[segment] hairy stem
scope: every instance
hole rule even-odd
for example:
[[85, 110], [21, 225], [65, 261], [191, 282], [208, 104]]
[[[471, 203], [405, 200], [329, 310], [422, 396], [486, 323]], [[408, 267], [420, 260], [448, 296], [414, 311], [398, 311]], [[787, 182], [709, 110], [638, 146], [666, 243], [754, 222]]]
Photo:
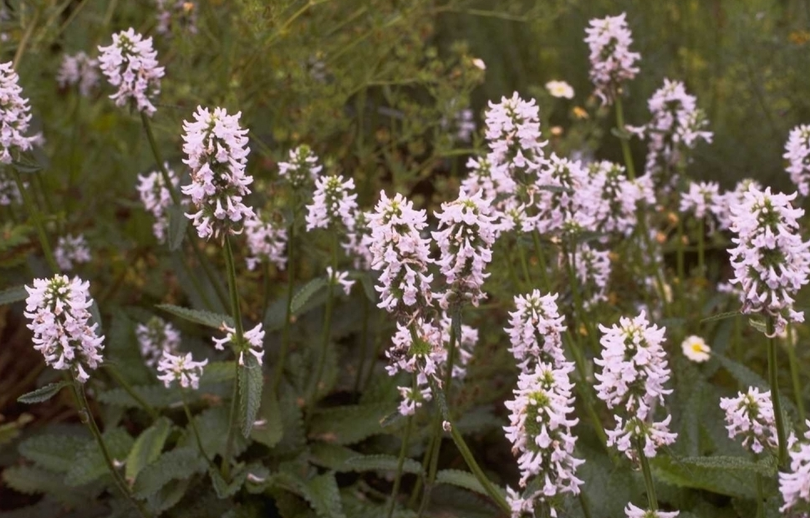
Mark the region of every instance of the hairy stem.
[[768, 373], [774, 412], [775, 422], [777, 430], [778, 448], [778, 462], [779, 466], [785, 466], [787, 462], [787, 446], [785, 425], [781, 405], [778, 382], [777, 355], [775, 335], [775, 316], [768, 315], [767, 319], [768, 353]]
[[636, 439], [636, 452], [639, 458], [644, 478], [647, 495], [649, 511], [658, 511], [658, 501], [649, 462], [644, 452], [643, 446], [640, 439]]

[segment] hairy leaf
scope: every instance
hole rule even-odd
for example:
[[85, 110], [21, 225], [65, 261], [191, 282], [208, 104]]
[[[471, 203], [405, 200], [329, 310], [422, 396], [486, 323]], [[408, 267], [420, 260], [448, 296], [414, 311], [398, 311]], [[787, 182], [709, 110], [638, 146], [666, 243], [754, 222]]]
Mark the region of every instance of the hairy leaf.
[[257, 415], [258, 419], [251, 432], [250, 437], [254, 440], [271, 448], [275, 446], [282, 439], [283, 433], [283, 425], [281, 412], [277, 398], [272, 389], [272, 385], [268, 384], [264, 388], [260, 407]]
[[231, 327], [234, 325], [233, 320], [230, 316], [203, 310], [198, 310], [167, 304], [158, 304], [157, 308], [167, 312], [188, 321], [217, 329], [222, 329], [223, 323]]
[[345, 445], [356, 443], [370, 436], [384, 431], [380, 423], [381, 419], [393, 410], [393, 405], [383, 403], [381, 404], [357, 405], [348, 405], [337, 408], [332, 408], [320, 411], [315, 414], [311, 423], [310, 436], [322, 441]]
[[662, 480], [672, 485], [705, 490], [734, 497], [747, 498], [753, 498], [756, 494], [755, 470], [743, 470], [727, 471], [695, 464], [686, 464], [668, 457], [661, 456], [655, 458], [652, 463], [655, 475]]
[[327, 285], [327, 281], [322, 277], [319, 277], [312, 280], [302, 287], [293, 297], [291, 305], [291, 310], [293, 314], [298, 314], [310, 299]]
[[225, 499], [230, 497], [237, 493], [244, 483], [248, 473], [246, 466], [242, 465], [233, 472], [231, 478], [231, 482], [226, 482], [216, 468], [209, 466], [208, 472], [217, 495], [221, 499]]
[[169, 223], [168, 230], [168, 239], [167, 239], [170, 251], [175, 251], [179, 249], [185, 236], [188, 220], [182, 207], [177, 205], [172, 204], [168, 208]]
[[27, 494], [47, 493], [63, 504], [72, 507], [85, 506], [94, 500], [98, 492], [96, 488], [85, 487], [81, 488], [70, 487], [65, 484], [62, 475], [33, 466], [23, 465], [6, 467], [2, 473], [3, 480], [9, 487], [20, 493]]
[[[391, 455], [372, 455], [358, 456], [348, 459], [344, 463], [344, 467], [352, 471], [396, 471], [398, 468], [398, 457]], [[421, 474], [423, 471], [420, 463], [410, 458], [405, 458], [402, 469], [402, 473]]]
[[[226, 448], [229, 420], [229, 406], [219, 406], [207, 409], [194, 417], [196, 425], [204, 451], [211, 459], [215, 456], [224, 454]], [[198, 447], [192, 429], [188, 426], [185, 434], [178, 443], [178, 447], [184, 447], [196, 450]], [[237, 455], [247, 449], [247, 442], [240, 435], [235, 435], [232, 439], [232, 454]]]
[[156, 461], [141, 470], [133, 486], [133, 492], [137, 498], [147, 498], [156, 493], [172, 480], [184, 480], [195, 474], [204, 472], [208, 464], [196, 449], [188, 448], [179, 448], [162, 454]]
[[75, 458], [79, 452], [84, 450], [88, 443], [96, 444], [92, 440], [84, 436], [63, 434], [47, 434], [32, 437], [20, 443], [19, 448], [20, 454], [43, 468], [56, 472], [67, 473], [71, 467]]
[[[135, 386], [131, 389], [151, 406], [155, 408], [165, 408], [182, 405], [182, 394], [178, 388], [167, 389], [164, 385], [148, 385], [146, 386]], [[140, 408], [140, 404], [131, 397], [124, 389], [117, 388], [99, 394], [98, 399], [102, 402], [111, 405], [129, 408]], [[186, 397], [191, 400], [201, 397], [199, 393], [195, 390]]]
[[729, 456], [711, 456], [709, 457], [687, 457], [679, 460], [680, 463], [687, 466], [696, 466], [709, 469], [735, 471], [746, 471], [758, 473], [766, 477], [771, 477], [775, 475], [777, 467], [772, 457], [766, 457], [755, 462], [745, 458]]
[[[85, 445], [83, 449], [77, 453], [72, 464], [69, 469], [65, 480], [68, 485], [79, 486], [93, 481], [108, 473], [108, 468], [102, 452], [94, 440]], [[134, 440], [126, 431], [120, 428], [115, 428], [104, 432], [102, 437], [106, 447], [113, 461], [123, 462], [127, 457], [133, 446]]]
[[40, 403], [49, 400], [65, 387], [70, 385], [70, 382], [65, 381], [61, 381], [56, 383], [52, 383], [18, 397], [17, 401], [21, 403], [30, 404]]
[[243, 436], [249, 438], [261, 404], [262, 396], [263, 378], [262, 367], [256, 358], [251, 354], [244, 354], [245, 358], [244, 365], [240, 365], [239, 370], [239, 406], [240, 410], [239, 419]]
[[[448, 484], [470, 490], [488, 497], [489, 495], [481, 484], [472, 473], [464, 471], [451, 469], [441, 470], [436, 474], [436, 482], [440, 484]], [[499, 486], [493, 484], [497, 491], [506, 496], [506, 492]]]
[[28, 294], [24, 286], [19, 286], [10, 288], [0, 291], [0, 305], [12, 304], [13, 303], [25, 300], [27, 298]]
[[129, 483], [133, 483], [142, 469], [152, 463], [159, 457], [172, 426], [172, 422], [167, 417], [161, 417], [150, 427], [142, 432], [135, 442], [127, 458], [126, 464], [125, 477]]

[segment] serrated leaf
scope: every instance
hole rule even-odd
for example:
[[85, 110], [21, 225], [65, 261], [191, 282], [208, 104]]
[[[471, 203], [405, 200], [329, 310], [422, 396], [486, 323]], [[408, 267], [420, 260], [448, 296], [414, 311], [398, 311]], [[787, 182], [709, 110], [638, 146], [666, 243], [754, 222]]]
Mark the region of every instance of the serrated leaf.
[[13, 303], [25, 300], [28, 296], [28, 292], [26, 291], [25, 286], [18, 286], [16, 287], [10, 288], [0, 291], [0, 305], [12, 304]]
[[313, 443], [310, 449], [310, 463], [335, 471], [352, 471], [344, 465], [347, 460], [361, 455], [360, 453], [344, 446], [327, 443]]
[[200, 384], [202, 385], [226, 382], [234, 379], [236, 375], [236, 362], [230, 361], [221, 361], [219, 362], [211, 362], [206, 365], [200, 380]]
[[140, 472], [133, 486], [133, 492], [137, 498], [147, 498], [159, 491], [168, 483], [173, 480], [183, 480], [189, 478], [193, 475], [205, 471], [208, 464], [196, 449], [188, 448], [180, 448], [163, 453], [158, 459]]
[[293, 314], [297, 314], [313, 296], [321, 290], [326, 287], [327, 283], [323, 277], [319, 277], [314, 279], [313, 279], [301, 288], [293, 297], [291, 304], [291, 310]]
[[244, 365], [240, 365], [238, 382], [239, 384], [239, 404], [240, 412], [239, 417], [242, 434], [245, 438], [249, 438], [261, 404], [262, 397], [263, 379], [262, 366], [252, 354], [245, 354]]
[[[207, 409], [194, 417], [197, 429], [199, 433], [203, 449], [210, 458], [224, 454], [226, 447], [229, 422], [229, 408], [223, 405]], [[178, 443], [177, 448], [183, 447], [196, 450], [198, 446], [192, 429], [188, 426], [185, 434]], [[232, 439], [232, 454], [235, 456], [244, 451], [248, 444], [240, 435], [235, 435]]]
[[5, 468], [2, 473], [2, 478], [9, 487], [20, 493], [27, 494], [45, 493], [53, 497], [64, 505], [74, 507], [85, 506], [97, 496], [98, 491], [94, 488], [77, 488], [69, 487], [64, 483], [62, 475], [36, 467], [27, 465], [11, 466]]
[[324, 518], [346, 518], [342, 508], [342, 504], [339, 491], [334, 474], [330, 472], [310, 479], [306, 484], [308, 491], [303, 495], [313, 508], [318, 516]]
[[[489, 497], [489, 495], [481, 484], [472, 473], [464, 471], [451, 469], [441, 470], [436, 474], [436, 483], [441, 484], [447, 484], [452, 485], [473, 491], [482, 495]], [[500, 486], [493, 484], [493, 487], [505, 497], [506, 493]]]
[[755, 462], [741, 457], [725, 456], [712, 456], [710, 457], [688, 457], [679, 459], [679, 463], [686, 465], [698, 466], [704, 468], [717, 470], [740, 471], [746, 471], [758, 473], [767, 477], [771, 477], [776, 474], [777, 468], [775, 461], [772, 457], [766, 457]]
[[[379, 454], [380, 455], [368, 455], [358, 456], [345, 460], [344, 467], [352, 471], [397, 471], [399, 459], [396, 456]], [[403, 463], [402, 472], [414, 474], [418, 475], [423, 473], [421, 464], [413, 459], [409, 458], [405, 458]]]
[[[98, 444], [93, 441], [86, 444], [84, 448], [76, 454], [65, 479], [66, 484], [73, 486], [84, 485], [97, 479], [108, 473], [108, 467]], [[133, 438], [124, 430], [119, 427], [105, 432], [102, 437], [108, 452], [114, 461], [123, 462], [127, 457], [134, 443]]]
[[765, 334], [767, 333], [767, 324], [764, 320], [756, 319], [758, 318], [749, 317], [748, 321], [749, 325], [755, 329], [759, 332]]
[[65, 381], [61, 381], [56, 383], [52, 383], [18, 397], [17, 401], [21, 403], [30, 404], [40, 403], [48, 400], [55, 396], [62, 388], [70, 385], [70, 382]]
[[[149, 385], [145, 386], [135, 386], [131, 389], [147, 403], [154, 408], [164, 408], [173, 407], [182, 404], [182, 394], [178, 388], [167, 389], [164, 385]], [[140, 404], [136, 401], [123, 389], [117, 388], [101, 393], [98, 397], [99, 401], [111, 405], [128, 408], [140, 408]], [[199, 393], [195, 391], [186, 396], [189, 400], [193, 400], [199, 397]]]
[[390, 413], [393, 409], [391, 404], [381, 403], [382, 404], [358, 405], [349, 405], [318, 411], [311, 420], [310, 436], [322, 441], [345, 445], [356, 443], [372, 435], [384, 432], [379, 420]]
[[158, 491], [147, 499], [149, 510], [157, 515], [162, 513], [175, 505], [182, 499], [186, 492], [190, 483], [190, 479], [184, 479], [182, 480], [174, 480], [170, 481]]
[[700, 320], [700, 323], [707, 323], [732, 318], [741, 314], [739, 310], [733, 311], [725, 312], [705, 318]]
[[142, 432], [135, 442], [127, 458], [126, 462], [125, 477], [128, 482], [133, 483], [141, 470], [153, 462], [159, 457], [172, 426], [172, 422], [167, 417], [160, 417], [153, 425]]
[[91, 440], [83, 436], [63, 434], [46, 434], [32, 437], [20, 443], [19, 448], [19, 453], [39, 466], [54, 472], [67, 473], [71, 467], [78, 452], [83, 450]]
[[281, 412], [277, 397], [274, 392], [271, 385], [266, 385], [263, 390], [262, 398], [257, 417], [260, 424], [254, 426], [251, 432], [250, 437], [254, 440], [271, 448], [277, 445], [282, 438], [283, 434], [283, 424]]
[[655, 476], [665, 482], [675, 486], [701, 489], [729, 496], [743, 498], [754, 498], [756, 494], [756, 483], [755, 472], [742, 470], [734, 471], [719, 470], [710, 467], [681, 463], [675, 459], [663, 456], [652, 459], [653, 472]]
[[243, 465], [236, 469], [232, 474], [230, 483], [226, 482], [222, 477], [218, 470], [209, 466], [208, 472], [217, 496], [221, 499], [225, 499], [230, 497], [237, 493], [244, 483], [248, 472], [245, 465]]
[[168, 228], [168, 239], [167, 239], [170, 251], [175, 251], [179, 249], [186, 234], [186, 231], [188, 220], [182, 207], [177, 205], [172, 204], [168, 208], [169, 225]]
[[217, 329], [222, 329], [223, 323], [230, 327], [234, 325], [233, 320], [230, 316], [203, 310], [198, 310], [167, 304], [158, 304], [157, 308], [167, 312], [188, 321]]

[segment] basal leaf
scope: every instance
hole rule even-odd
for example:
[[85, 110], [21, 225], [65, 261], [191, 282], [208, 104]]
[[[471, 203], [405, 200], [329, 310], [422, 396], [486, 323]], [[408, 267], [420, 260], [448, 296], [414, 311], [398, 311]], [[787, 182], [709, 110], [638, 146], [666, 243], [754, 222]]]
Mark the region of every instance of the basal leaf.
[[207, 466], [207, 462], [195, 448], [180, 448], [163, 453], [156, 461], [142, 469], [133, 486], [133, 492], [137, 498], [147, 498], [156, 493], [172, 480], [184, 480], [195, 474], [204, 472]]
[[[83, 485], [93, 481], [109, 473], [104, 457], [96, 441], [91, 441], [80, 451], [76, 455], [73, 462], [68, 471], [65, 480], [68, 485], [75, 486]], [[124, 430], [120, 428], [114, 428], [103, 433], [103, 440], [108, 451], [113, 460], [121, 462], [125, 461], [134, 444], [132, 437]]]
[[[449, 484], [476, 492], [482, 495], [489, 497], [489, 495], [481, 484], [472, 473], [464, 471], [451, 469], [441, 470], [436, 474], [436, 482], [439, 484]], [[497, 485], [493, 485], [497, 491], [506, 496], [506, 492]]]
[[277, 397], [274, 393], [270, 384], [264, 386], [262, 398], [257, 417], [258, 418], [251, 432], [250, 437], [254, 440], [271, 448], [275, 446], [282, 439], [283, 433], [283, 425], [282, 416]]
[[153, 425], [142, 432], [135, 442], [127, 458], [125, 473], [126, 480], [132, 484], [142, 469], [152, 463], [159, 457], [172, 426], [172, 422], [167, 417], [162, 417], [156, 421]]
[[[381, 455], [366, 455], [350, 458], [345, 461], [344, 467], [352, 471], [397, 471], [399, 458], [392, 455]], [[410, 458], [405, 458], [402, 469], [403, 473], [422, 474], [422, 467], [420, 463]]]
[[261, 404], [262, 396], [263, 378], [262, 367], [256, 358], [251, 354], [244, 354], [245, 358], [244, 365], [239, 366], [239, 407], [240, 409], [239, 420], [243, 436], [249, 438]]
[[318, 411], [312, 419], [309, 436], [322, 441], [345, 445], [356, 443], [370, 436], [384, 431], [380, 423], [381, 419], [393, 410], [392, 405], [384, 403], [380, 404], [358, 405], [349, 405]]
[[84, 449], [91, 439], [85, 436], [64, 434], [45, 434], [28, 438], [19, 444], [19, 453], [41, 467], [56, 472], [65, 473], [69, 471], [78, 452]]

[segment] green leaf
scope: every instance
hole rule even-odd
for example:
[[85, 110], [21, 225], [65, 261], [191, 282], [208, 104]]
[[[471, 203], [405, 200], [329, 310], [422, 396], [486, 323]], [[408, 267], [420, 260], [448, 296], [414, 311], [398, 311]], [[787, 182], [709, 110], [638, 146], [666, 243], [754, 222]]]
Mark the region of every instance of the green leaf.
[[344, 446], [327, 443], [313, 443], [310, 448], [310, 463], [335, 471], [352, 471], [344, 464], [348, 460], [360, 456], [360, 453]]
[[[354, 457], [346, 460], [344, 466], [352, 471], [396, 471], [398, 468], [398, 457], [391, 455], [381, 455], [363, 455]], [[420, 463], [410, 458], [405, 458], [402, 469], [403, 473], [419, 474], [423, 473], [422, 467]]]
[[370, 436], [384, 431], [380, 423], [381, 419], [393, 410], [393, 405], [383, 403], [379, 404], [359, 405], [348, 405], [319, 411], [315, 413], [311, 422], [310, 436], [322, 441], [345, 445], [356, 443]]
[[748, 321], [749, 325], [755, 329], [759, 332], [765, 334], [767, 333], [767, 323], [763, 320], [753, 317], [749, 317]]
[[158, 491], [149, 497], [147, 501], [150, 510], [157, 515], [169, 509], [178, 503], [184, 496], [190, 484], [190, 479], [184, 479], [182, 480], [173, 480], [169, 482]]
[[234, 379], [236, 371], [235, 361], [220, 361], [218, 362], [211, 362], [206, 365], [204, 369], [203, 374], [200, 380], [200, 384], [202, 385], [226, 382]]
[[705, 323], [727, 319], [732, 318], [741, 314], [739, 310], [735, 311], [725, 312], [702, 319], [699, 323]]
[[245, 359], [244, 364], [239, 366], [239, 406], [240, 410], [239, 419], [243, 436], [249, 438], [261, 404], [262, 396], [263, 378], [262, 367], [254, 355], [248, 353], [243, 355]]
[[156, 493], [172, 480], [183, 480], [189, 478], [193, 475], [206, 471], [207, 463], [195, 448], [180, 448], [164, 453], [154, 462], [141, 470], [133, 486], [133, 492], [137, 498], [147, 498]]
[[[85, 445], [83, 449], [77, 453], [65, 479], [66, 484], [73, 486], [80, 486], [93, 481], [109, 473], [107, 465], [99, 446], [94, 440]], [[122, 462], [126, 459], [134, 444], [132, 437], [124, 430], [120, 428], [115, 428], [105, 432], [102, 437], [108, 451], [113, 460]]]
[[372, 278], [371, 273], [363, 271], [358, 274], [357, 276], [360, 280], [365, 294], [368, 300], [372, 303], [376, 305], [378, 303], [377, 298], [377, 293], [374, 287], [374, 282]]
[[293, 314], [298, 314], [309, 300], [313, 296], [327, 286], [327, 282], [322, 276], [317, 278], [313, 279], [301, 288], [293, 297], [291, 305], [291, 310]]
[[94, 488], [75, 488], [67, 486], [64, 482], [62, 475], [36, 467], [27, 465], [11, 466], [5, 468], [2, 473], [2, 478], [9, 487], [20, 493], [29, 494], [45, 493], [54, 497], [64, 505], [72, 507], [85, 506], [97, 496], [98, 490]]
[[[202, 446], [207, 455], [212, 458], [217, 455], [223, 455], [226, 449], [229, 421], [229, 410], [228, 406], [223, 405], [207, 409], [194, 417]], [[184, 435], [178, 442], [177, 446], [196, 450], [198, 446], [192, 428], [188, 426]], [[233, 437], [232, 454], [236, 456], [247, 448], [247, 441], [238, 435]]]
[[[482, 495], [489, 497], [489, 495], [481, 484], [472, 473], [459, 470], [450, 469], [446, 470], [440, 470], [436, 475], [436, 482], [439, 484], [447, 484], [452, 485], [473, 491]], [[506, 493], [500, 486], [493, 484], [493, 487], [505, 497]]]
[[32, 437], [20, 443], [19, 448], [19, 453], [39, 466], [54, 472], [67, 473], [73, 464], [75, 457], [91, 442], [86, 436], [63, 434], [47, 434]]
[[745, 471], [758, 473], [766, 477], [772, 477], [776, 474], [777, 468], [775, 461], [773, 457], [766, 457], [755, 462], [745, 458], [729, 456], [712, 456], [710, 457], [688, 457], [678, 460], [681, 464], [689, 466], [697, 466], [703, 468], [718, 470], [735, 471]]
[[153, 462], [159, 457], [172, 426], [172, 422], [167, 417], [160, 417], [153, 425], [142, 432], [135, 442], [127, 458], [126, 464], [125, 477], [130, 484], [134, 482], [141, 470]]
[[656, 477], [669, 484], [677, 486], [705, 490], [729, 496], [743, 498], [754, 498], [756, 494], [756, 479], [754, 470], [739, 470], [731, 471], [695, 464], [686, 464], [666, 456], [658, 456], [652, 460], [653, 471]]
[[269, 384], [264, 386], [261, 403], [259, 408], [257, 417], [261, 424], [254, 426], [251, 432], [250, 437], [254, 440], [271, 448], [275, 446], [282, 439], [283, 433], [283, 423], [280, 409], [277, 398], [272, 388], [272, 385]]
[[168, 230], [168, 239], [167, 239], [170, 251], [175, 251], [179, 249], [186, 234], [186, 231], [188, 220], [182, 207], [177, 205], [170, 205], [168, 208], [169, 223]]
[[34, 420], [34, 416], [28, 413], [22, 413], [17, 419], [0, 425], [0, 447], [11, 442], [19, 436], [24, 426]]
[[[149, 385], [145, 386], [135, 386], [131, 389], [151, 406], [155, 408], [166, 408], [177, 405], [182, 403], [182, 394], [178, 388], [167, 389], [164, 385]], [[99, 401], [111, 405], [128, 408], [140, 408], [140, 404], [131, 397], [124, 389], [117, 388], [101, 393], [98, 397]], [[189, 399], [195, 399], [201, 396], [195, 391], [188, 394]]]
[[226, 482], [216, 468], [209, 466], [208, 472], [217, 495], [221, 499], [225, 499], [231, 497], [240, 490], [246, 479], [248, 471], [245, 465], [242, 465], [233, 472], [230, 483]]
[[26, 291], [25, 286], [18, 286], [16, 287], [10, 288], [0, 291], [0, 305], [12, 304], [13, 303], [25, 300], [28, 296], [28, 292]]
[[334, 474], [330, 472], [313, 478], [308, 482], [309, 492], [309, 497], [305, 496], [315, 510], [317, 515], [324, 518], [345, 518], [339, 491]]
[[222, 329], [223, 323], [230, 327], [234, 325], [233, 319], [227, 315], [219, 314], [203, 310], [196, 310], [168, 304], [158, 304], [157, 308], [172, 314], [185, 320], [220, 330]]
[[30, 404], [40, 403], [49, 400], [59, 392], [63, 388], [70, 385], [70, 382], [65, 381], [61, 381], [57, 383], [52, 383], [18, 397], [17, 401], [21, 403]]

